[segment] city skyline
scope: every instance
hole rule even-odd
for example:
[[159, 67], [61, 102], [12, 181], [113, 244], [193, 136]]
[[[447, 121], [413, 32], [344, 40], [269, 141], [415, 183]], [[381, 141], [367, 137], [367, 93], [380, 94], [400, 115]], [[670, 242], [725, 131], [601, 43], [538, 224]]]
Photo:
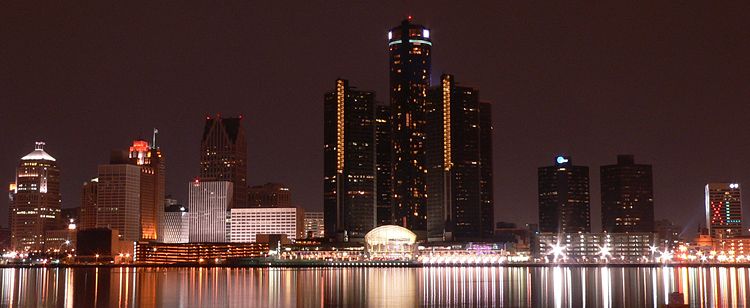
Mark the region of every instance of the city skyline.
[[[576, 163], [591, 167], [591, 231], [599, 230], [598, 166], [610, 164], [616, 154], [632, 154], [654, 167], [654, 206], [656, 219], [669, 218], [692, 232], [703, 220], [703, 186], [710, 182], [748, 182], [747, 145], [734, 143], [731, 152], [713, 153], [729, 140], [745, 140], [748, 128], [742, 117], [747, 110], [741, 85], [747, 82], [746, 76], [730, 70], [730, 66], [700, 55], [718, 48], [734, 63], [741, 63], [741, 47], [747, 47], [747, 36], [736, 38], [740, 44], [730, 44], [684, 17], [645, 37], [634, 38], [659, 19], [652, 15], [633, 29], [625, 29], [597, 19], [603, 30], [585, 30], [583, 19], [553, 20], [590, 36], [591, 46], [572, 46], [582, 38], [572, 36], [556, 39], [551, 25], [533, 24], [528, 32], [519, 31], [523, 22], [509, 18], [496, 33], [512, 45], [487, 45], [480, 51], [462, 46], [478, 47], [475, 32], [483, 32], [484, 19], [466, 25], [438, 8], [412, 11], [417, 21], [431, 29], [436, 45], [431, 76], [434, 85], [444, 71], [457, 74], [466, 85], [479, 85], [483, 98], [494, 103], [495, 221], [536, 222], [536, 168], [545, 165], [553, 155], [566, 154], [576, 157]], [[270, 85], [286, 78], [270, 67], [254, 72], [254, 61], [241, 62], [240, 69], [226, 66], [239, 59], [230, 45], [218, 49], [228, 60], [216, 60], [203, 78], [195, 75], [179, 76], [200, 55], [190, 54], [156, 73], [149, 67], [150, 61], [137, 61], [132, 71], [125, 69], [120, 58], [100, 59], [127, 73], [120, 78], [115, 71], [101, 72], [92, 63], [71, 77], [72, 90], [60, 91], [67, 79], [58, 77], [54, 67], [31, 66], [43, 74], [29, 75], [21, 64], [9, 63], [11, 73], [19, 78], [10, 85], [4, 101], [13, 102], [0, 117], [1, 128], [8, 133], [6, 149], [0, 156], [4, 185], [11, 182], [15, 164], [33, 142], [43, 140], [61, 166], [62, 203], [65, 208], [79, 206], [81, 184], [95, 174], [97, 165], [106, 163], [106, 152], [151, 131], [142, 127], [159, 127], [160, 145], [169, 155], [167, 194], [176, 195], [182, 204], [187, 204], [185, 184], [197, 173], [200, 119], [207, 114], [245, 115], [248, 141], [248, 185], [281, 181], [295, 191], [295, 203], [309, 210], [322, 211], [319, 180], [322, 176], [322, 132], [320, 94], [330, 88], [331, 79], [345, 77], [363, 88], [375, 90], [380, 101], [388, 99], [385, 72], [387, 67], [384, 32], [404, 17], [403, 10], [387, 8], [368, 17], [361, 13], [346, 12], [345, 21], [356, 29], [333, 29], [341, 36], [351, 37], [353, 41], [326, 40], [308, 28], [304, 35], [323, 40], [325, 45], [308, 47], [313, 55], [299, 57], [309, 63], [334, 48], [352, 47], [355, 51], [340, 51], [324, 59], [325, 67], [313, 65], [290, 85], [300, 85], [300, 94], [286, 93]], [[57, 107], [35, 115], [44, 125], [21, 122], [8, 115], [24, 114], [26, 105], [54, 106], [58, 101], [65, 106], [62, 119]], [[156, 46], [157, 60], [173, 50], [157, 32], [145, 39]], [[603, 67], [601, 58], [587, 59], [595, 49], [597, 58], [614, 48], [612, 43], [626, 51], [608, 55], [623, 61]], [[521, 15], [539, 23], [555, 11], [531, 12], [530, 8], [518, 7]], [[245, 43], [239, 50], [256, 50], [273, 62], [284, 60], [286, 53], [263, 54], [265, 49]], [[88, 32], [72, 42], [101, 41], [108, 48], [115, 45], [95, 32]], [[674, 25], [689, 26], [693, 35], [700, 35], [710, 48], [677, 35], [685, 28]], [[56, 42], [64, 47], [57, 56], [77, 64], [70, 52], [79, 46]], [[551, 48], [562, 64], [545, 67], [545, 48]], [[718, 110], [734, 110], [718, 120], [704, 118], [718, 104]], [[43, 90], [33, 94], [19, 89], [30, 88], [38, 75]], [[85, 124], [77, 114], [91, 111], [97, 119]], [[226, 35], [262, 35], [246, 27]], [[225, 22], [199, 21], [216, 32]], [[598, 31], [615, 30], [624, 30], [615, 40]], [[543, 48], [525, 47], [524, 33]], [[144, 41], [127, 35], [125, 42], [130, 48]], [[101, 89], [92, 89], [84, 84], [101, 77]], [[188, 47], [188, 37], [177, 37], [177, 48]], [[687, 53], [670, 53], [674, 44], [680, 44]], [[96, 56], [106, 50], [80, 46]], [[654, 62], [658, 64], [659, 76], [649, 76]], [[303, 30], [293, 23], [278, 31]], [[523, 81], [533, 85], [523, 90], [513, 89]], [[624, 19], [635, 12], [612, 13]], [[220, 78], [225, 84], [211, 84], [209, 78]], [[155, 77], [140, 81], [137, 77], [154, 73]], [[672, 44], [659, 44], [660, 33]], [[726, 24], [710, 26], [732, 28], [731, 17]], [[199, 43], [211, 43], [208, 37], [198, 37]], [[493, 75], [506, 72], [508, 77], [493, 79]], [[485, 68], [475, 58], [489, 59]], [[291, 11], [292, 17], [303, 18], [298, 11]], [[15, 56], [20, 51], [13, 47], [8, 52]], [[530, 58], [519, 55], [532, 50]], [[575, 115], [585, 119], [572, 123]], [[498, 52], [507, 60], [492, 56]], [[654, 52], [657, 59], [645, 57]], [[301, 64], [294, 59], [290, 67]], [[627, 51], [638, 55], [628, 58]], [[301, 82], [314, 76], [313, 82]], [[205, 81], [205, 87], [194, 86]]]

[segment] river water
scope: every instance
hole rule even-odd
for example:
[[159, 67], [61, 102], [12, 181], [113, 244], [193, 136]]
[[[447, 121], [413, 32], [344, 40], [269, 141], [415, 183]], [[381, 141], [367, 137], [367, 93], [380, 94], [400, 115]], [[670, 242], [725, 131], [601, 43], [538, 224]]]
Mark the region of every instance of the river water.
[[683, 292], [683, 301], [694, 307], [744, 307], [748, 305], [748, 289], [750, 285], [750, 269], [729, 267], [679, 267], [645, 268], [626, 267], [462, 267], [399, 268], [124, 268], [0, 268], [0, 307], [328, 307], [332, 306], [351, 307], [483, 306], [506, 307], [660, 307], [667, 302], [669, 292]]

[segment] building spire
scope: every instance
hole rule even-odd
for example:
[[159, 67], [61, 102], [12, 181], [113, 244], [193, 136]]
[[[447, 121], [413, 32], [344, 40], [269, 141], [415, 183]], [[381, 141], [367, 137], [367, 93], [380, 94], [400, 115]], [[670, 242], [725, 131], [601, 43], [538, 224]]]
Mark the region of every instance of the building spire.
[[153, 129], [152, 145], [151, 147], [155, 149], [159, 149], [158, 148], [156, 144], [156, 136], [158, 133], [158, 129], [156, 128]]
[[35, 141], [35, 150], [43, 150], [45, 145], [45, 142], [41, 141], [37, 141], [36, 143]]

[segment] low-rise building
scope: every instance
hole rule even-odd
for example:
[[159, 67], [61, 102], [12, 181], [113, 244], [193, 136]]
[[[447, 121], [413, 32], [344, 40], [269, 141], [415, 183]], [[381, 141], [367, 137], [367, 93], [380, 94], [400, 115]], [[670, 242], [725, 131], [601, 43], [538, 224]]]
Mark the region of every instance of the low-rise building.
[[237, 243], [256, 242], [256, 236], [259, 234], [285, 234], [291, 240], [301, 239], [304, 238], [304, 212], [301, 208], [291, 207], [282, 208], [278, 207], [273, 207], [269, 208], [234, 208], [230, 210], [230, 224], [229, 228], [230, 238], [230, 242]]
[[138, 263], [168, 264], [189, 263], [219, 263], [233, 259], [266, 257], [269, 250], [268, 244], [252, 243], [175, 243], [137, 242], [135, 248], [135, 256], [134, 261]]
[[324, 216], [323, 212], [305, 212], [304, 221], [304, 233], [305, 237], [309, 239], [314, 238], [324, 238]]
[[655, 242], [655, 238], [654, 233], [546, 233], [538, 234], [538, 241], [533, 252], [535, 257], [542, 257], [549, 256], [556, 259], [562, 258], [567, 259], [571, 258], [580, 261], [603, 257], [634, 261], [640, 258], [649, 257], [651, 253], [651, 248]]

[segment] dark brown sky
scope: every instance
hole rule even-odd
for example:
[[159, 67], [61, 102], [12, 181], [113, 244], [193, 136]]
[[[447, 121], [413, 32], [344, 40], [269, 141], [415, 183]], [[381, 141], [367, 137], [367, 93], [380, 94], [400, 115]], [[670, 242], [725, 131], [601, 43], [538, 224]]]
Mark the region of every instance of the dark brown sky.
[[[592, 167], [592, 223], [596, 231], [600, 225], [598, 166], [614, 162], [617, 153], [633, 153], [638, 161], [654, 165], [656, 216], [696, 227], [703, 219], [702, 187], [706, 181], [735, 180], [750, 186], [750, 10], [745, 0], [734, 5], [709, 0], [697, 5], [679, 1], [653, 1], [631, 6], [565, 2], [491, 1], [473, 6], [443, 2], [317, 1], [294, 6], [266, 6], [262, 0], [196, 4], [176, 2], [172, 5], [151, 2], [106, 4], [93, 1], [76, 5], [66, 1], [31, 4], [6, 0], [0, 8], [0, 180], [11, 183], [18, 159], [33, 149], [33, 142], [40, 139], [48, 143], [47, 151], [57, 158], [63, 170], [63, 205], [70, 208], [80, 203], [80, 183], [95, 174], [97, 164], [106, 162], [110, 149], [126, 147], [133, 138], [148, 135], [153, 126], [161, 131], [159, 142], [168, 160], [168, 191], [185, 203], [187, 181], [197, 173], [200, 135], [205, 114], [245, 115], [248, 136], [250, 184], [272, 181], [288, 183], [294, 191], [294, 202], [308, 209], [322, 209], [322, 97], [338, 77], [348, 78], [359, 88], [376, 90], [380, 101], [387, 102], [387, 30], [409, 14], [433, 30], [433, 81], [444, 71], [455, 74], [459, 82], [480, 87], [481, 99], [494, 102], [496, 219], [522, 223], [537, 221], [536, 167], [550, 164], [557, 152], [572, 155], [575, 163]], [[3, 201], [2, 224], [8, 207]]]

